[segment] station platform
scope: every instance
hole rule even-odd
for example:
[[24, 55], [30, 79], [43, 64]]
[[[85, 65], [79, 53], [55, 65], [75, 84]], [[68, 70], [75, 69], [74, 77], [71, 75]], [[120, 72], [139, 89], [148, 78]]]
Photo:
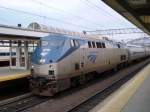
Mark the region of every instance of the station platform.
[[89, 112], [150, 112], [150, 64], [148, 64], [148, 65], [135, 75], [134, 77], [121, 87], [115, 92], [107, 98], [103, 102], [99, 104], [94, 108]]
[[30, 74], [31, 74], [29, 70], [17, 69], [4, 68], [0, 68], [0, 82], [2, 82], [12, 80], [23, 78], [30, 76]]

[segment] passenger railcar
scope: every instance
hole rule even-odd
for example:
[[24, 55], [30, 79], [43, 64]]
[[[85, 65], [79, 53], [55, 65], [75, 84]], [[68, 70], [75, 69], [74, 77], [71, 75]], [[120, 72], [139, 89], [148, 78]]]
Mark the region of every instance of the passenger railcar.
[[[10, 53], [8, 49], [0, 49], [0, 67], [4, 67], [11, 66], [9, 65], [10, 61]], [[11, 53], [12, 59], [13, 60], [15, 60], [16, 56], [16, 53], [14, 52]]]
[[146, 51], [145, 47], [136, 45], [127, 45], [127, 46], [129, 53], [129, 60], [130, 62], [141, 58], [144, 56], [146, 56]]

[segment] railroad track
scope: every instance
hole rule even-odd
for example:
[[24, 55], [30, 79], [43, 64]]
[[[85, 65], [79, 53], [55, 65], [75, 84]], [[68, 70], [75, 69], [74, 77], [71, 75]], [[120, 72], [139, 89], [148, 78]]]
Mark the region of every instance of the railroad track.
[[114, 73], [117, 75], [113, 75], [111, 74], [94, 83], [93, 82], [81, 87], [68, 90], [60, 93], [53, 97], [54, 98], [48, 97], [39, 97], [32, 95], [32, 94], [27, 97], [23, 97], [17, 100], [12, 101], [10, 102], [6, 102], [2, 105], [1, 103], [0, 105], [0, 112], [17, 112], [21, 111], [26, 112], [34, 112], [32, 111], [41, 112], [50, 112], [48, 111], [55, 112], [69, 112], [67, 111], [74, 112], [85, 112], [89, 110], [96, 105], [96, 101], [97, 103], [99, 102], [105, 98], [114, 91], [127, 81], [132, 77], [133, 77], [135, 73], [139, 71], [144, 66], [148, 64], [149, 60], [147, 60], [140, 63], [136, 64], [124, 69], [119, 71], [120, 72]]
[[69, 110], [68, 112], [87, 112], [94, 108], [94, 107], [100, 103], [106, 98], [114, 92], [119, 88], [133, 77], [134, 77], [137, 72], [143, 68], [143, 67], [140, 68], [134, 71], [130, 74], [128, 76], [124, 77], [123, 78], [118, 80], [119, 81], [113, 82], [115, 83], [109, 86], [109, 87], [98, 93], [93, 96], [90, 97], [90, 98], [78, 105]]
[[5, 100], [0, 101], [0, 107], [2, 107], [2, 106], [13, 102], [18, 101], [22, 99], [27, 98], [33, 95], [31, 94], [33, 93], [25, 93], [25, 94], [17, 96], [17, 97], [10, 98]]
[[22, 78], [20, 79], [12, 80], [0, 82], [0, 103], [1, 105], [1, 101], [8, 99], [12, 99], [11, 98], [19, 96], [30, 92], [29, 89], [29, 83], [27, 78]]
[[49, 100], [49, 97], [39, 97], [35, 96], [31, 93], [28, 93], [17, 97], [2, 101], [1, 103], [0, 101], [0, 112], [18, 112], [26, 109], [31, 107], [35, 105], [37, 105], [45, 101]]

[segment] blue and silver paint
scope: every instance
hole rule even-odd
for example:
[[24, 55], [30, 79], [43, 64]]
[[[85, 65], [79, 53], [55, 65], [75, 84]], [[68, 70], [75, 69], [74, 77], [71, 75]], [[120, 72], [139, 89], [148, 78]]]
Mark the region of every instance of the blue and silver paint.
[[89, 55], [87, 56], [88, 60], [92, 62], [93, 63], [95, 63], [96, 60], [98, 55], [98, 52], [89, 52]]
[[[58, 63], [56, 62], [60, 61], [72, 53], [79, 48], [80, 48], [80, 46], [87, 43], [88, 42], [81, 40], [83, 39], [74, 38], [64, 35], [49, 35], [49, 36], [41, 38], [41, 45], [38, 45], [34, 53], [33, 54], [32, 59], [32, 63], [35, 64], [40, 64], [40, 60], [44, 60], [45, 61], [41, 64]], [[79, 43], [79, 46], [74, 46], [73, 48], [70, 44], [70, 40], [72, 39], [76, 39]], [[47, 41], [49, 44], [45, 46], [43, 44], [42, 46], [42, 41]]]

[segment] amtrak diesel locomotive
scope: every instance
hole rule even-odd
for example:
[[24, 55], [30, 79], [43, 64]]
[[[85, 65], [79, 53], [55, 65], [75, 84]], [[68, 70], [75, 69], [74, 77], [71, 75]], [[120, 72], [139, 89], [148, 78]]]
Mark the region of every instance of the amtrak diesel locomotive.
[[134, 60], [135, 60], [148, 56], [150, 53], [149, 49], [145, 49], [144, 47], [130, 45], [128, 46], [125, 45], [120, 43], [107, 40], [98, 39], [94, 38], [83, 38], [57, 34], [51, 34], [51, 35], [41, 38], [41, 42], [37, 47], [34, 53], [33, 52], [32, 63], [32, 77], [30, 80], [31, 89], [35, 94], [47, 96], [51, 96], [58, 92], [66, 89], [70, 87], [75, 85], [84, 83], [85, 81], [90, 80], [92, 79], [94, 74], [98, 72], [99, 73], [103, 72], [107, 70], [115, 68], [121, 65], [126, 64]]

